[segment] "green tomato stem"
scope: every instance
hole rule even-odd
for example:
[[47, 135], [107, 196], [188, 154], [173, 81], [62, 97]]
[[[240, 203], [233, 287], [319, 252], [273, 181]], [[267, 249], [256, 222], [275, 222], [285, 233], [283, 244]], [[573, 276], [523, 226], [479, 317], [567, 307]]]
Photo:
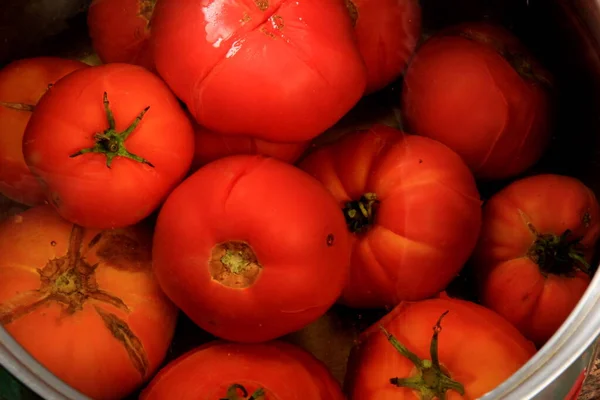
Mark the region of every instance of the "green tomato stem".
[[[218, 400], [264, 400], [265, 392], [263, 388], [259, 388], [253, 392], [253, 394], [248, 397], [248, 392], [246, 388], [242, 385], [235, 383], [228, 388], [227, 393], [227, 397]], [[242, 396], [238, 395], [240, 390], [242, 392]]]

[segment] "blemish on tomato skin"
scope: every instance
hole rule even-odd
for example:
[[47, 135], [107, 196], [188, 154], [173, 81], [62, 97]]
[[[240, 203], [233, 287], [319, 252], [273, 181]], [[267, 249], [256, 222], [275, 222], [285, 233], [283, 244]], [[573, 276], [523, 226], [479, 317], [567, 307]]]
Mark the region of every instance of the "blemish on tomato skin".
[[262, 11], [264, 12], [265, 11], [269, 8], [269, 1], [267, 0], [254, 0], [255, 5]]

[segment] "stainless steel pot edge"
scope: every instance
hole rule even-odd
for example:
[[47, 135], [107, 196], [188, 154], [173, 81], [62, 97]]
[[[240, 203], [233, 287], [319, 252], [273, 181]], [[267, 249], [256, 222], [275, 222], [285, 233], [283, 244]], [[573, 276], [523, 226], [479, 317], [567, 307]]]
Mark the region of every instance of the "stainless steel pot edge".
[[44, 399], [49, 400], [91, 400], [67, 385], [56, 377], [39, 363], [20, 346], [8, 333], [5, 329], [0, 326], [0, 364], [16, 377], [24, 384]]

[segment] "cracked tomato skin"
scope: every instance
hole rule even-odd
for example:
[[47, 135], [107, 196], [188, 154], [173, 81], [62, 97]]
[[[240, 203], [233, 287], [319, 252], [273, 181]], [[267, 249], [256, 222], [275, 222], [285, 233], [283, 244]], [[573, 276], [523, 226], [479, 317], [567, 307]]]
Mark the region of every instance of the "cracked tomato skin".
[[460, 154], [473, 171], [478, 179], [498, 179], [507, 178], [520, 174], [539, 160], [547, 147], [550, 139], [551, 93], [552, 79], [549, 74], [529, 53], [511, 33], [497, 26], [486, 23], [470, 23], [452, 27], [439, 33], [428, 40], [418, 49], [407, 70], [402, 91], [403, 115], [411, 132], [435, 139], [445, 144]]
[[267, 141], [247, 136], [237, 136], [221, 135], [210, 131], [200, 126], [195, 126], [195, 152], [192, 167], [195, 170], [208, 163], [227, 156], [248, 154], [249, 155], [263, 155], [273, 157], [282, 161], [292, 164], [296, 162], [310, 145], [310, 141], [294, 143], [284, 143]]
[[317, 149], [302, 160], [299, 167], [318, 179], [336, 198], [340, 214], [347, 202], [359, 200], [366, 193], [375, 193], [380, 204], [375, 209], [373, 222], [362, 232], [351, 232], [353, 250], [349, 279], [340, 301], [352, 307], [365, 308], [393, 306], [403, 300], [418, 300], [432, 296], [445, 288], [461, 269], [475, 246], [481, 223], [481, 203], [474, 179], [468, 168], [456, 153], [440, 143], [428, 138], [405, 134], [397, 129], [375, 124], [372, 128], [351, 133], [335, 143]]
[[[140, 226], [108, 231], [89, 230], [74, 226], [60, 217], [50, 205], [35, 207], [4, 221], [0, 227], [0, 324], [35, 358], [58, 377], [74, 388], [94, 399], [120, 399], [134, 390], [153, 375], [163, 360], [173, 335], [178, 311], [162, 292], [151, 270], [151, 234]], [[76, 271], [89, 279], [79, 280], [64, 274], [61, 281], [53, 271], [69, 268], [76, 265]], [[119, 337], [128, 339], [129, 349]], [[87, 291], [79, 290], [83, 284]], [[30, 306], [39, 301], [38, 307]]]
[[[272, 158], [260, 156], [238, 155], [217, 160], [201, 168], [175, 189], [167, 199], [159, 214], [154, 236], [153, 261], [155, 272], [162, 288], [178, 307], [203, 329], [223, 339], [240, 342], [258, 342], [273, 339], [302, 328], [322, 316], [339, 296], [347, 278], [350, 252], [349, 241], [344, 219], [334, 199], [316, 180], [295, 167]], [[240, 270], [235, 269], [225, 254], [257, 258]], [[233, 250], [221, 253], [223, 244], [240, 246], [240, 254]]]
[[449, 311], [442, 321], [438, 344], [438, 353], [441, 366], [447, 370], [451, 379], [462, 384], [465, 390], [464, 397], [452, 390], [446, 392], [448, 400], [475, 400], [496, 387], [508, 378], [533, 356], [536, 350], [533, 344], [520, 334], [518, 330], [495, 312], [471, 302], [448, 298], [437, 298], [414, 302], [404, 302], [400, 304], [360, 336], [356, 347], [352, 349], [346, 379], [350, 399], [373, 400], [417, 400], [421, 398], [417, 392], [410, 389], [396, 387], [389, 382], [392, 377], [407, 378], [415, 374], [415, 367], [408, 359], [395, 350], [380, 329], [380, 325], [392, 334], [409, 350], [423, 360], [430, 360], [430, 346], [433, 332], [432, 328], [443, 313]]
[[[22, 148], [22, 142], [25, 129], [32, 113], [28, 110], [19, 110], [0, 104], [0, 193], [13, 200], [30, 206], [43, 203], [46, 199], [43, 190], [25, 163]], [[0, 70], [0, 103], [14, 103], [35, 106], [51, 84], [68, 74], [87, 65], [79, 61], [52, 57], [38, 57], [14, 61]]]
[[150, 20], [157, 0], [94, 0], [90, 6], [87, 17], [87, 22], [93, 48], [103, 63], [128, 63], [142, 66], [150, 70], [154, 70], [153, 58], [149, 41], [151, 33], [150, 28]]
[[[60, 80], [42, 97], [26, 129], [23, 141], [23, 150], [26, 162], [32, 172], [42, 183], [48, 200], [65, 219], [86, 227], [97, 228], [116, 228], [135, 224], [149, 215], [159, 206], [169, 193], [186, 175], [191, 165], [194, 149], [194, 134], [192, 125], [176, 98], [158, 77], [139, 66], [115, 63], [82, 69]], [[150, 107], [138, 125], [124, 143], [128, 151], [149, 161], [153, 166], [120, 156], [113, 158], [111, 169], [107, 165], [107, 155], [100, 153], [88, 153], [70, 157], [81, 150], [95, 147], [95, 134], [101, 133], [109, 127], [103, 103], [103, 92], [107, 94], [118, 132], [122, 132], [131, 124], [145, 107]]]
[[297, 142], [312, 139], [333, 125], [356, 104], [363, 94], [366, 83], [366, 69], [356, 45], [351, 20], [342, 0], [256, 0], [252, 1], [212, 0], [160, 0], [155, 8], [152, 37], [156, 67], [159, 73], [177, 95], [187, 106], [199, 124], [221, 134], [250, 136], [276, 142]]
[[591, 280], [588, 274], [578, 269], [565, 274], [545, 271], [528, 255], [530, 247], [535, 243], [536, 236], [528, 226], [529, 222], [540, 234], [552, 234], [560, 236], [569, 228], [572, 239], [581, 238], [580, 247], [584, 259], [590, 264], [593, 257], [594, 249], [600, 235], [600, 208], [594, 193], [579, 180], [564, 175], [542, 174], [515, 181], [493, 196], [484, 206], [482, 232], [473, 257], [473, 266], [479, 281], [478, 289], [482, 303], [502, 315], [539, 346], [543, 345], [558, 329], [574, 308], [587, 288]]
[[212, 400], [226, 398], [227, 390], [232, 384], [240, 384], [247, 390], [249, 395], [261, 387], [265, 390], [265, 396], [256, 400], [304, 400], [308, 399], [345, 400], [338, 383], [324, 365], [309, 353], [297, 346], [281, 341], [274, 341], [257, 344], [230, 343], [219, 341], [213, 341], [185, 354], [164, 367], [141, 394], [140, 400], [161, 400], [167, 398], [175, 398], [179, 400]]
[[355, 30], [359, 49], [367, 69], [367, 81], [366, 94], [380, 90], [402, 75], [416, 47], [421, 31], [421, 10], [418, 0], [346, 0], [352, 13], [355, 10], [356, 19]]

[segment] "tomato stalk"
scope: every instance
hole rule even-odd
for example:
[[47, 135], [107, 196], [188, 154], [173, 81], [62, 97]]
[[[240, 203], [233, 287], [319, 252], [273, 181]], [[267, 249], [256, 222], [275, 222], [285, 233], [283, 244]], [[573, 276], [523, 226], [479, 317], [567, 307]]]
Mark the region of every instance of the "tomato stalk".
[[376, 213], [376, 207], [379, 203], [379, 202], [375, 193], [366, 193], [357, 201], [353, 201], [347, 202], [343, 210], [347, 225], [350, 231], [354, 233], [363, 233], [367, 231], [374, 222]]
[[570, 239], [572, 232], [568, 229], [564, 231], [561, 235], [549, 234], [539, 234], [530, 222], [528, 227], [536, 237], [527, 254], [530, 259], [539, 265], [541, 272], [546, 275], [552, 273], [561, 275], [571, 275], [575, 269], [577, 269], [589, 274], [590, 267], [585, 259], [584, 254], [581, 250], [580, 243], [583, 237], [579, 237]]
[[[259, 388], [255, 390], [249, 398], [247, 389], [243, 386], [239, 384], [232, 384], [227, 391], [227, 397], [219, 399], [222, 400], [263, 400], [265, 395], [264, 388]], [[240, 390], [242, 392], [242, 396], [239, 395]]]
[[402, 378], [396, 377], [390, 379], [390, 383], [398, 387], [406, 387], [420, 392], [421, 400], [431, 400], [436, 398], [440, 400], [445, 400], [447, 390], [454, 390], [464, 396], [464, 386], [460, 383], [451, 379], [440, 364], [438, 353], [438, 336], [441, 331], [441, 321], [447, 315], [449, 311], [445, 311], [440, 317], [433, 329], [433, 335], [430, 347], [430, 352], [431, 360], [422, 360], [415, 354], [410, 351], [382, 326], [380, 328], [395, 349], [414, 364], [418, 371], [416, 375], [408, 378]]
[[131, 153], [126, 149], [125, 142], [136, 128], [150, 107], [145, 107], [124, 132], [117, 132], [115, 126], [115, 120], [108, 100], [107, 93], [104, 91], [103, 99], [103, 103], [109, 126], [104, 132], [95, 134], [94, 138], [96, 142], [94, 146], [90, 148], [85, 148], [69, 156], [72, 158], [88, 153], [93, 153], [104, 154], [107, 160], [106, 164], [109, 169], [114, 158], [118, 156], [126, 158], [154, 167], [154, 165], [147, 160], [141, 157]]

